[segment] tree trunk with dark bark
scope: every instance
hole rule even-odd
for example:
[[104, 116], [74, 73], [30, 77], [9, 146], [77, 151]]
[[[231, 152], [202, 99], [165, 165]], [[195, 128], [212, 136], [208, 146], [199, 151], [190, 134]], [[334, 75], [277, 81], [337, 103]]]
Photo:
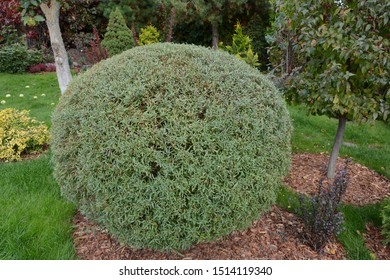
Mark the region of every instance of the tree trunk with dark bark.
[[328, 164], [327, 175], [328, 178], [333, 179], [335, 175], [336, 166], [337, 160], [342, 143], [342, 141], [346, 125], [347, 120], [345, 116], [340, 116], [339, 119], [337, 132], [335, 137], [333, 146], [329, 162]]
[[45, 16], [49, 32], [51, 44], [55, 60], [56, 70], [59, 86], [62, 94], [63, 94], [72, 78], [67, 54], [62, 37], [59, 22], [59, 16], [61, 5], [58, 1], [54, 0], [50, 0], [50, 6], [44, 2], [40, 6]]

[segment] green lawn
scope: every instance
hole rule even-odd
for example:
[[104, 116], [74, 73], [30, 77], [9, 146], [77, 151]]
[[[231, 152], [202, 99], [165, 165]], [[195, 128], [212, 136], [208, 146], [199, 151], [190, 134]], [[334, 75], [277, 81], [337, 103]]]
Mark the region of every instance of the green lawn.
[[[390, 123], [376, 122], [374, 125], [347, 123], [344, 139], [344, 143], [340, 151], [341, 156], [350, 157], [355, 161], [367, 166], [390, 179], [390, 124]], [[300, 107], [289, 107], [290, 114], [293, 120], [294, 130], [292, 145], [294, 152], [330, 153], [337, 128], [337, 120], [322, 116], [307, 116], [304, 109]]]
[[60, 196], [59, 189], [52, 175], [52, 170], [49, 163], [50, 155], [48, 154], [32, 161], [8, 164], [0, 164], [0, 194], [0, 259], [74, 259], [74, 254], [73, 245], [71, 237], [71, 219], [75, 211], [75, 207], [65, 202]]
[[[71, 235], [71, 220], [75, 211], [75, 207], [67, 203], [61, 198], [59, 189], [52, 175], [52, 169], [50, 163], [50, 152], [38, 159], [15, 163], [0, 163], [0, 259], [74, 259], [75, 255]], [[45, 74], [0, 74], [0, 101], [4, 100], [6, 104], [0, 104], [0, 110], [9, 107], [30, 110], [30, 115], [50, 126], [50, 120], [52, 112], [60, 97], [60, 93], [55, 72]]]
[[[72, 230], [71, 220], [76, 209], [61, 198], [59, 188], [52, 176], [52, 170], [50, 162], [50, 152], [38, 159], [15, 163], [0, 163], [0, 259], [71, 259], [75, 258], [71, 235]], [[9, 107], [30, 110], [31, 116], [43, 121], [50, 127], [50, 117], [60, 95], [55, 73], [46, 74], [0, 74], [0, 101], [4, 100], [6, 104], [0, 104], [0, 110]], [[359, 125], [348, 123], [344, 140], [350, 145], [341, 148], [341, 155], [352, 157], [354, 161], [359, 162], [375, 170], [390, 179], [390, 125], [379, 122], [375, 126]], [[299, 107], [289, 107], [294, 126], [294, 131], [292, 143], [294, 152], [325, 152], [329, 154], [337, 126], [336, 121], [325, 117], [306, 116], [305, 111]], [[346, 204], [342, 208], [345, 218], [345, 231], [339, 236], [339, 240], [343, 243], [350, 259], [369, 259], [371, 255], [365, 247], [362, 236], [366, 222], [370, 221], [380, 226], [380, 211], [381, 205], [370, 205], [363, 207], [354, 207]], [[285, 187], [281, 187], [278, 199], [278, 204], [294, 212], [293, 200], [297, 197], [295, 193], [288, 191]]]
[[0, 73], [0, 102], [5, 100], [5, 104], [0, 104], [0, 110], [9, 107], [19, 109], [25, 109], [30, 110], [30, 115], [40, 121], [43, 121], [50, 126], [50, 122], [51, 114], [60, 96], [60, 91], [56, 77], [56, 73], [36, 74], [8, 74]]

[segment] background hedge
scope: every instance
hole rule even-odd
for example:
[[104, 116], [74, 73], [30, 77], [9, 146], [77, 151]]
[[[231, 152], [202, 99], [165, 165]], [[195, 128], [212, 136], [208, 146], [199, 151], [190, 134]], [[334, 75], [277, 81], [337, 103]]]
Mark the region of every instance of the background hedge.
[[0, 72], [9, 73], [22, 73], [26, 71], [29, 66], [41, 63], [43, 62], [43, 54], [39, 50], [33, 49], [29, 49], [24, 45], [17, 43], [11, 45], [7, 45], [0, 48]]

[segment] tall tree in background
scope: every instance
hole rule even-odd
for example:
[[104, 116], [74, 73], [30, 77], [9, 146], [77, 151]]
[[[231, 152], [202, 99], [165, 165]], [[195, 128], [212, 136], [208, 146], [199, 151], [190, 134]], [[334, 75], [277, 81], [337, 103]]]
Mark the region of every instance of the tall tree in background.
[[[291, 102], [305, 104], [312, 115], [325, 115], [338, 119], [338, 127], [329, 161], [327, 174], [328, 178], [334, 178], [336, 163], [347, 121], [368, 122], [378, 119], [387, 120], [390, 113], [390, 75], [390, 33], [389, 29], [390, 7], [390, 2], [381, 0], [354, 0], [342, 1], [326, 0], [322, 1], [312, 0], [277, 0], [278, 26], [275, 30], [274, 38], [285, 38], [281, 40], [275, 40], [271, 51], [280, 54], [280, 50], [293, 50], [299, 66], [288, 78], [285, 89], [287, 97]], [[289, 63], [287, 58], [284, 63]]]
[[[68, 57], [62, 37], [59, 23], [59, 19], [61, 6], [61, 2], [54, 0], [21, 0], [21, 5], [24, 9], [22, 13], [22, 18], [25, 23], [33, 25], [38, 21], [42, 21], [45, 20], [49, 31], [51, 45], [53, 52], [55, 61], [57, 77], [61, 92], [63, 94], [72, 78], [69, 63]], [[39, 6], [45, 17], [45, 19], [40, 16], [35, 14], [34, 8]]]
[[112, 11], [119, 7], [126, 21], [129, 25], [136, 22], [142, 26], [144, 26], [150, 23], [156, 24], [153, 21], [155, 17], [154, 13], [158, 10], [161, 0], [108, 0], [100, 0], [100, 9], [102, 9], [105, 17], [108, 18]]
[[193, 4], [194, 10], [200, 17], [202, 19], [210, 23], [212, 28], [212, 45], [213, 49], [217, 49], [219, 42], [219, 26], [221, 22], [223, 13], [224, 5], [227, 1], [223, 0], [192, 0], [191, 3]]
[[[249, 20], [256, 15], [268, 21], [268, 16], [269, 0], [187, 0], [189, 1], [183, 0], [181, 1], [187, 3], [187, 9], [188, 13], [198, 17], [203, 22], [211, 25], [212, 43], [212, 48], [217, 49], [220, 38], [221, 27], [229, 23], [233, 26], [239, 19], [243, 26], [247, 26]], [[170, 0], [173, 2], [181, 2], [179, 0]]]

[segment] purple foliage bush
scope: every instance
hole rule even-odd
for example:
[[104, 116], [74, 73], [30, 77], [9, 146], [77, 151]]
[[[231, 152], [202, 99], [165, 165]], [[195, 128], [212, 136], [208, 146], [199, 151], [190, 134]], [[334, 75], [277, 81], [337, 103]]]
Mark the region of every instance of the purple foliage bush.
[[340, 202], [347, 188], [349, 180], [348, 164], [351, 162], [348, 159], [345, 164], [338, 172], [334, 180], [331, 181], [324, 184], [325, 178], [320, 181], [317, 193], [313, 196], [309, 198], [302, 196], [300, 198], [300, 213], [307, 230], [304, 234], [304, 238], [311, 247], [319, 252], [325, 247], [326, 243], [330, 241], [342, 231], [343, 216], [339, 209]]

